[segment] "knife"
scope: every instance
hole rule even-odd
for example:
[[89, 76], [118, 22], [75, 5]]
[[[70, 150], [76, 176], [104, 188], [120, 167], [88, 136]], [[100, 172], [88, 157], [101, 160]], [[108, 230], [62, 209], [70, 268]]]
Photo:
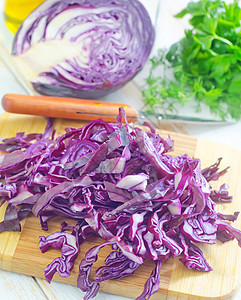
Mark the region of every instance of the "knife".
[[[128, 122], [135, 122], [138, 120], [141, 124], [145, 121], [152, 123], [163, 121], [191, 124], [214, 125], [223, 125], [232, 124], [232, 122], [200, 118], [188, 116], [189, 117], [174, 115], [162, 114], [159, 112], [153, 112], [142, 110], [138, 112], [135, 108], [128, 104], [122, 103], [115, 103], [95, 100], [91, 100], [75, 98], [44, 96], [31, 95], [9, 94], [5, 94], [2, 99], [2, 106], [5, 111], [12, 113], [35, 115], [48, 117], [72, 119], [76, 119], [88, 121], [94, 120], [100, 118], [108, 122], [115, 122], [116, 118], [119, 113], [119, 107], [123, 107], [126, 112]], [[161, 125], [155, 124], [156, 128]]]

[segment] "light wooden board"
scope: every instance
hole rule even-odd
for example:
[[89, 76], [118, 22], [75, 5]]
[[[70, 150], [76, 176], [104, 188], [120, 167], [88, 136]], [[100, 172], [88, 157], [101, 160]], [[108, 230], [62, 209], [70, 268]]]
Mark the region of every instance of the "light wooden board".
[[[241, 280], [241, 250], [238, 246], [236, 241], [232, 241], [225, 244], [205, 245], [200, 246], [214, 271], [207, 273], [200, 273], [186, 269], [177, 259], [164, 262], [162, 267], [160, 288], [159, 292], [153, 295], [152, 299], [202, 299], [206, 298], [215, 299], [230, 299], [239, 287]], [[10, 271], [44, 278], [43, 270], [54, 258], [60, 255], [60, 251], [52, 249], [42, 255], [38, 247], [38, 240], [40, 235], [47, 235], [60, 229], [60, 220], [55, 219], [49, 222], [49, 233], [41, 230], [38, 219], [32, 216], [23, 222], [23, 229], [21, 233], [6, 232], [0, 235], [0, 268]], [[241, 195], [240, 191], [241, 181], [241, 152], [237, 150], [224, 145], [218, 144], [171, 132], [171, 136], [175, 142], [175, 150], [172, 155], [177, 155], [186, 153], [192, 157], [197, 157], [201, 159], [203, 168], [215, 162], [219, 157], [223, 157], [222, 168], [230, 165], [230, 170], [217, 182], [213, 183], [213, 187], [219, 187], [224, 181], [230, 185], [230, 192], [234, 197], [233, 203], [217, 205], [217, 211], [231, 213], [235, 211], [241, 211]], [[116, 281], [103, 282], [100, 290], [110, 293], [134, 298], [140, 294], [153, 266], [152, 262], [146, 261], [136, 272], [133, 276]], [[43, 132], [47, 121], [43, 118], [38, 117], [4, 114], [0, 119], [0, 134], [2, 138], [14, 136], [18, 131], [33, 132]], [[62, 278], [56, 274], [53, 280], [76, 285], [78, 273], [78, 264], [87, 250], [94, 245], [100, 243], [101, 239], [93, 239], [81, 246], [81, 252], [70, 277]], [[58, 134], [62, 134], [65, 127], [70, 126], [79, 127], [83, 124], [77, 121], [57, 119], [55, 123]], [[107, 247], [100, 252], [99, 260], [94, 266], [94, 270], [102, 265], [108, 251]], [[234, 223], [235, 227], [241, 229], [241, 217]], [[162, 137], [167, 137], [170, 132], [160, 131]], [[4, 206], [0, 211], [0, 218], [3, 218]]]

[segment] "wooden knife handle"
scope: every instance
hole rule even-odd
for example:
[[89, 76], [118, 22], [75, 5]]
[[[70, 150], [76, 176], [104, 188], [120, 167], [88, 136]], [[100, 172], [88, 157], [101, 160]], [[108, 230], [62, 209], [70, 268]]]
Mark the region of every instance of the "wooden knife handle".
[[117, 116], [119, 112], [119, 107], [123, 107], [125, 109], [127, 116], [127, 120], [130, 122], [134, 122], [137, 120], [138, 114], [134, 108], [127, 104], [119, 103], [113, 103], [101, 101], [72, 98], [57, 97], [47, 96], [34, 96], [15, 94], [6, 94], [2, 99], [2, 106], [5, 111], [13, 113], [26, 114], [50, 117], [58, 118], [75, 119], [87, 120], [88, 121], [97, 119], [101, 118], [108, 122], [115, 122]]

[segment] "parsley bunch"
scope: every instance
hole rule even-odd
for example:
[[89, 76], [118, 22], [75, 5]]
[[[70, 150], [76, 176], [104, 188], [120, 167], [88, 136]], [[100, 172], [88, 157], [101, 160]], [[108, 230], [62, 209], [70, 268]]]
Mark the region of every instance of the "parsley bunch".
[[[170, 47], [169, 51], [160, 50], [156, 56], [151, 59], [151, 68], [149, 76], [146, 80], [146, 86], [142, 91], [144, 103], [152, 107], [159, 106], [172, 111], [179, 104], [183, 105], [195, 98], [196, 110], [200, 109], [200, 102], [204, 103], [209, 107], [211, 112], [217, 115], [223, 119], [232, 118], [236, 120], [241, 119], [241, 9], [236, 0], [228, 5], [223, 1], [219, 0], [200, 0], [197, 2], [190, 2], [185, 9], [175, 16], [180, 19], [187, 15], [190, 16], [189, 23], [192, 27], [185, 32], [185, 37]], [[172, 74], [171, 78], [167, 76], [166, 69], [170, 69]], [[158, 73], [158, 69], [163, 71]]]

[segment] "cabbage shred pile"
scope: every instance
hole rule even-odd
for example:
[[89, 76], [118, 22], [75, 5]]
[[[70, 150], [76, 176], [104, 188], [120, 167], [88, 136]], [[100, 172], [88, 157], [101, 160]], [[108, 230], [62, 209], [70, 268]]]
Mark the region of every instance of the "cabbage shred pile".
[[[39, 217], [42, 229], [48, 231], [48, 220], [58, 216], [65, 217], [67, 221], [60, 224], [60, 231], [47, 236], [39, 236], [39, 247], [43, 253], [51, 247], [62, 250], [62, 255], [47, 266], [44, 272], [49, 283], [57, 271], [60, 276], [66, 277], [70, 275], [83, 242], [91, 236], [97, 236], [103, 238], [103, 243], [88, 250], [79, 266], [79, 274], [77, 285], [84, 292], [86, 300], [95, 297], [99, 289], [100, 282], [111, 279], [118, 279], [132, 274], [146, 260], [154, 260], [155, 266], [146, 282], [142, 294], [135, 299], [148, 299], [159, 289], [161, 264], [164, 260], [180, 256], [180, 260], [187, 268], [205, 272], [213, 270], [204, 257], [202, 251], [197, 247], [197, 243], [215, 244], [217, 239], [225, 242], [236, 238], [241, 247], [241, 232], [230, 225], [229, 221], [235, 221], [239, 215], [236, 211], [232, 216], [215, 212], [216, 202], [230, 202], [233, 198], [228, 194], [227, 187], [224, 183], [219, 190], [212, 190], [208, 182], [218, 178], [228, 170], [219, 171], [220, 159], [210, 167], [201, 170], [200, 159], [192, 158], [185, 154], [173, 158], [169, 153], [173, 148], [173, 141], [169, 138], [165, 140], [157, 134], [152, 126], [146, 123], [150, 130], [146, 131], [126, 122], [125, 110], [121, 108], [115, 123], [108, 123], [100, 119], [90, 122], [82, 128], [66, 128], [66, 133], [56, 138], [53, 129], [53, 120], [49, 119], [45, 132], [41, 134], [32, 134], [18, 133], [16, 137], [2, 140], [0, 151], [6, 152], [0, 156], [0, 172], [2, 180], [0, 191], [2, 204], [8, 202], [4, 219], [0, 224], [0, 231], [21, 231], [20, 221], [31, 213]], [[98, 258], [99, 251], [106, 245], [111, 245], [111, 251], [105, 261], [105, 265], [96, 270], [96, 280], [90, 281], [89, 275], [93, 264]], [[76, 220], [74, 226], [68, 224], [68, 219]]]

